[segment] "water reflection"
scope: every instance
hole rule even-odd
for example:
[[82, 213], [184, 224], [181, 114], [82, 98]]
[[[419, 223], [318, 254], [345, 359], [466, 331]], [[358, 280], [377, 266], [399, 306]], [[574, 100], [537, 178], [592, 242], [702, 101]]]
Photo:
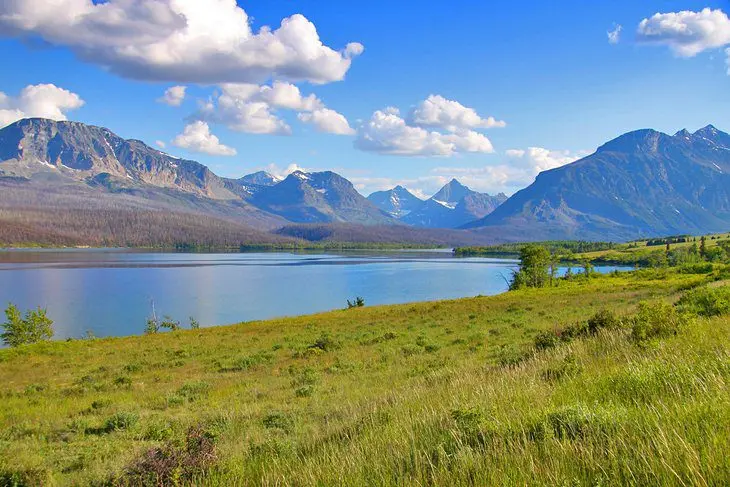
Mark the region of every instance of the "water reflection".
[[23, 308], [43, 306], [55, 322], [56, 338], [81, 337], [90, 329], [97, 336], [141, 334], [153, 302], [158, 315], [168, 315], [186, 324], [191, 316], [207, 326], [283, 316], [304, 314], [344, 307], [347, 299], [362, 295], [368, 305], [400, 303], [501, 293], [506, 289], [505, 279], [516, 266], [516, 261], [478, 258], [454, 258], [447, 252], [357, 252], [336, 254], [286, 253], [200, 254], [132, 252], [115, 250], [75, 250], [71, 251], [16, 251], [0, 252], [0, 304], [12, 302]]

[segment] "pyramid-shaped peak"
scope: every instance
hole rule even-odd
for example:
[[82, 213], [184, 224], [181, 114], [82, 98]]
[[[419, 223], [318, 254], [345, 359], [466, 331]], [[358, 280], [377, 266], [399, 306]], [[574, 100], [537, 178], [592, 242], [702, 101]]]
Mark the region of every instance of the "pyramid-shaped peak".
[[688, 138], [692, 135], [686, 128], [677, 132], [674, 136], [677, 137]]
[[713, 137], [721, 133], [721, 131], [711, 124], [710, 124], [696, 131], [694, 134], [700, 136], [708, 138]]

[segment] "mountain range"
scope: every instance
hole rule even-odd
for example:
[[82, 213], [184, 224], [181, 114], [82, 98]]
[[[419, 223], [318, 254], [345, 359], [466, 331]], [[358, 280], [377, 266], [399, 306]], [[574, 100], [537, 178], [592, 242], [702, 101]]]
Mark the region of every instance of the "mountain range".
[[598, 240], [625, 240], [657, 235], [694, 234], [727, 231], [730, 227], [730, 135], [709, 125], [693, 133], [683, 129], [672, 136], [650, 129], [629, 132], [599, 147], [595, 153], [573, 163], [541, 173], [533, 184], [518, 192], [493, 212], [480, 220], [467, 224], [463, 228], [476, 228], [489, 233], [498, 232], [512, 239], [533, 238], [576, 238]]
[[[294, 172], [282, 179], [261, 171], [237, 179], [221, 177], [196, 161], [177, 158], [136, 140], [125, 140], [107, 129], [69, 121], [54, 121], [36, 118], [20, 120], [0, 130], [0, 241], [13, 241], [13, 235], [23, 235], [28, 242], [48, 234], [46, 241], [141, 245], [186, 241], [186, 235], [196, 235], [195, 242], [288, 242], [350, 238], [362, 241], [468, 243], [565, 238], [600, 240], [622, 240], [655, 235], [725, 231], [730, 227], [730, 136], [710, 125], [693, 133], [683, 130], [672, 136], [649, 129], [629, 132], [599, 147], [595, 153], [573, 163], [541, 173], [531, 185], [510, 197], [477, 193], [453, 179], [425, 202], [401, 186], [363, 197], [348, 180], [333, 172]], [[101, 218], [111, 219], [106, 225], [96, 222]]]

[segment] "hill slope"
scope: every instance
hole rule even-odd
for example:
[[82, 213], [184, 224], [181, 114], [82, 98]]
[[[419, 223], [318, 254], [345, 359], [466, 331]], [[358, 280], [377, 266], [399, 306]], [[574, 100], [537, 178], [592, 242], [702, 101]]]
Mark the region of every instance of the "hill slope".
[[622, 135], [599, 148], [594, 154], [568, 165], [541, 173], [533, 184], [518, 192], [491, 214], [465, 227], [533, 239], [570, 238], [627, 240], [649, 235], [696, 234], [727, 231], [730, 227], [730, 135], [708, 126], [692, 134], [685, 130], [671, 136], [652, 130], [641, 130]]
[[11, 485], [142, 484], [142, 475], [154, 476], [150, 484], [215, 485], [339, 485], [346, 478], [348, 485], [598, 485], [607, 482], [618, 485], [727, 485], [730, 480], [730, 413], [730, 317], [699, 318], [641, 347], [632, 340], [631, 329], [602, 329], [595, 335], [559, 344], [554, 327], [584, 323], [601, 308], [633, 314], [640, 300], [675, 300], [680, 289], [709, 281], [711, 276], [648, 272], [571, 281], [554, 288], [513, 292], [498, 296], [339, 311], [317, 315], [139, 337], [46, 343], [13, 350], [0, 350], [0, 381], [3, 385], [0, 431], [0, 480]]

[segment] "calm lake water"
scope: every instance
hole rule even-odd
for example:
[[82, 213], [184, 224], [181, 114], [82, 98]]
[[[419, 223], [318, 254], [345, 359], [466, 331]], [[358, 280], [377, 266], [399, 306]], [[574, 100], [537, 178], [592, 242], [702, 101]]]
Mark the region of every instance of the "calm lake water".
[[[23, 309], [43, 306], [54, 321], [55, 338], [80, 337], [90, 330], [97, 336], [115, 336], [141, 334], [152, 311], [152, 302], [158, 316], [168, 315], [186, 325], [191, 316], [205, 326], [311, 313], [346, 307], [346, 299], [362, 296], [368, 305], [389, 304], [497, 294], [506, 290], [506, 280], [517, 265], [516, 261], [484, 258], [454, 258], [449, 251], [306, 253], [243, 253], [239, 254], [157, 253], [111, 250], [18, 250], [0, 252], [0, 304], [13, 303]], [[602, 272], [611, 271], [613, 266], [596, 269]]]

